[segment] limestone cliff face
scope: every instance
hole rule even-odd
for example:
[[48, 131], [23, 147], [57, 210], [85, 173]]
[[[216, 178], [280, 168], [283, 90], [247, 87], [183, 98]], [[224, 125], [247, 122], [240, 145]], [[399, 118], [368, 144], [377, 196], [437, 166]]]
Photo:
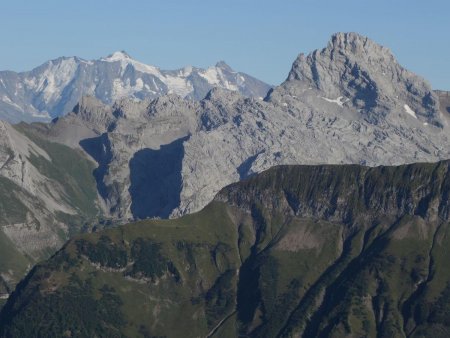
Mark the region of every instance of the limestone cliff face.
[[416, 114], [418, 118], [429, 123], [441, 123], [440, 118], [438, 97], [432, 90], [431, 85], [422, 78], [402, 67], [397, 61], [389, 49], [377, 44], [368, 38], [355, 33], [338, 33], [333, 35], [327, 47], [321, 50], [317, 50], [307, 56], [301, 54], [294, 63], [288, 77], [288, 81], [298, 81], [305, 85], [310, 86], [320, 91], [328, 98], [335, 98], [340, 97], [350, 106], [383, 114], [388, 114], [395, 108], [403, 108], [406, 103]]
[[[286, 81], [271, 91], [264, 101], [242, 97], [239, 93], [220, 88], [212, 89], [202, 101], [185, 100], [173, 94], [153, 100], [138, 102], [123, 100], [112, 106], [103, 106], [86, 98], [73, 112], [50, 126], [49, 131], [58, 141], [77, 146], [73, 138], [63, 141], [77, 127], [81, 136], [91, 131], [91, 137], [78, 139], [83, 148], [98, 162], [96, 177], [106, 206], [105, 212], [114, 218], [124, 219], [175, 216], [199, 210], [208, 203], [223, 186], [279, 164], [357, 163], [370, 166], [435, 161], [450, 157], [448, 115], [440, 106], [439, 98], [426, 81], [399, 65], [390, 51], [367, 38], [354, 33], [340, 33], [333, 36], [326, 48], [298, 58], [294, 63]], [[135, 196], [142, 196], [144, 191], [156, 193], [155, 200], [168, 201], [175, 197], [176, 203], [170, 203], [170, 212], [134, 212], [145, 208], [156, 210], [148, 201], [143, 203]], [[157, 158], [175, 165], [155, 164]], [[151, 175], [163, 175], [160, 181], [152, 179]]]

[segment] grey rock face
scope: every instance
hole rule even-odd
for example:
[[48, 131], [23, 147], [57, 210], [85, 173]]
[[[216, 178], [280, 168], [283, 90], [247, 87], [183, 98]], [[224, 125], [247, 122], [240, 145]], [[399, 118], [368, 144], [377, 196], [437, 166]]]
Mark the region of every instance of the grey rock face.
[[439, 99], [440, 106], [441, 112], [444, 116], [448, 116], [446, 115], [450, 114], [450, 92], [448, 91], [440, 91], [438, 90], [434, 92], [438, 95]]
[[423, 79], [401, 67], [389, 51], [368, 39], [353, 33], [334, 35], [326, 49], [297, 58], [285, 83], [270, 92], [265, 101], [243, 97], [238, 92], [215, 88], [201, 101], [187, 100], [175, 95], [164, 96], [152, 101], [133, 102], [124, 100], [110, 107], [102, 107], [85, 100], [86, 105], [56, 122], [50, 129], [58, 129], [63, 121], [82, 120], [88, 130], [95, 130], [96, 137], [81, 141], [81, 145], [98, 163], [96, 174], [101, 194], [105, 201], [105, 213], [115, 218], [125, 219], [174, 216], [197, 211], [210, 201], [223, 186], [279, 164], [359, 163], [371, 166], [433, 161], [450, 157], [448, 117], [442, 113], [438, 96]]
[[111, 104], [124, 97], [140, 100], [150, 99], [163, 95], [171, 93], [198, 100], [202, 99], [210, 89], [217, 86], [237, 91], [246, 96], [255, 97], [264, 97], [271, 86], [246, 74], [234, 71], [222, 61], [215, 66], [204, 69], [189, 66], [179, 70], [167, 71], [136, 61], [124, 52], [117, 52], [105, 58], [89, 61], [76, 57], [64, 57], [49, 61], [29, 72], [17, 73], [9, 71], [0, 72], [0, 118], [11, 122], [26, 121], [46, 121], [70, 112], [82, 97], [87, 95], [95, 97], [104, 103]]
[[[56, 120], [42, 131], [51, 140], [84, 149], [98, 164], [95, 174], [98, 190], [104, 202], [104, 213], [114, 218], [123, 219], [175, 216], [199, 210], [224, 186], [275, 165], [282, 164], [360, 163], [372, 166], [439, 160], [449, 157], [449, 129], [446, 115], [442, 111], [438, 97], [425, 80], [401, 67], [387, 49], [355, 33], [335, 34], [326, 48], [298, 58], [284, 83], [270, 92], [264, 101], [245, 97], [234, 91], [218, 88], [211, 90], [203, 100], [198, 101], [171, 94], [151, 100], [120, 100], [109, 106], [92, 97], [83, 98], [71, 113]], [[115, 61], [101, 61], [120, 64], [129, 58], [121, 54], [111, 56]]]
[[327, 98], [336, 98], [341, 97], [346, 104], [362, 110], [372, 116], [384, 116], [397, 106], [407, 104], [418, 117], [429, 123], [439, 124], [439, 103], [437, 95], [432, 91], [430, 85], [423, 79], [399, 65], [389, 49], [379, 45], [367, 38], [355, 33], [339, 33], [333, 35], [327, 47], [321, 50], [317, 50], [307, 56], [301, 54], [294, 63], [288, 77], [288, 82], [299, 81], [304, 85], [320, 91]]

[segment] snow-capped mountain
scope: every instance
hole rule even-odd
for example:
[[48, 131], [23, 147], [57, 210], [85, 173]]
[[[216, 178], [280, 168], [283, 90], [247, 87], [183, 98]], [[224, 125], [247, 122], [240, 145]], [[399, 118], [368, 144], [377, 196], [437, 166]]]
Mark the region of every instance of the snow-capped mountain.
[[223, 61], [219, 62], [214, 66], [204, 69], [189, 66], [176, 70], [162, 70], [157, 67], [145, 64], [135, 60], [121, 50], [98, 60], [86, 60], [76, 57], [63, 57], [49, 61], [29, 72], [17, 73], [9, 71], [0, 72], [0, 119], [6, 120], [10, 122], [27, 121], [45, 121], [69, 113], [82, 96], [89, 95], [94, 96], [104, 103], [110, 104], [124, 97], [142, 100], [147, 99], [152, 99], [161, 95], [173, 93], [183, 97], [200, 100], [214, 87], [219, 87], [238, 92], [245, 96], [263, 98], [271, 87], [267, 84], [244, 73], [236, 72]]

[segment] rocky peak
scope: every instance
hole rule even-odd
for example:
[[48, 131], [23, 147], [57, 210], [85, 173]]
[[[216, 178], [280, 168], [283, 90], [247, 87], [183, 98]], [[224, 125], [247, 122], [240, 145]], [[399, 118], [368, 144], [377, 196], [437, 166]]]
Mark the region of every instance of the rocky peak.
[[193, 104], [193, 100], [189, 99], [182, 98], [181, 96], [171, 93], [173, 94], [168, 94], [158, 97], [151, 101], [150, 105], [150, 109], [159, 109], [163, 108], [165, 109], [170, 108], [174, 108], [179, 106]]
[[363, 112], [375, 112], [383, 117], [391, 111], [406, 112], [418, 118], [423, 122], [441, 125], [438, 98], [433, 92], [429, 83], [422, 78], [402, 67], [397, 61], [389, 49], [378, 44], [368, 38], [355, 33], [338, 33], [333, 35], [326, 48], [315, 51], [306, 56], [302, 54], [296, 59], [285, 83], [294, 82], [300, 83], [303, 87], [316, 89], [320, 91], [322, 96], [331, 99], [342, 97], [349, 105]]
[[382, 63], [385, 68], [393, 68], [397, 63], [394, 57], [389, 49], [378, 44], [368, 38], [356, 33], [336, 33], [331, 38], [326, 48], [315, 51], [306, 56], [302, 52], [295, 61], [287, 79], [290, 80], [311, 80], [321, 90], [322, 78], [316, 76], [322, 74], [314, 74], [311, 69], [306, 69], [315, 64], [329, 64], [332, 62], [339, 66], [339, 63], [348, 63], [361, 65], [366, 64], [376, 65]]
[[103, 103], [98, 99], [92, 96], [83, 96], [80, 100], [75, 106], [72, 111], [75, 116], [79, 119], [91, 125], [96, 128], [104, 129], [114, 120], [113, 111], [112, 107]]
[[142, 116], [148, 108], [150, 102], [146, 100], [142, 101], [136, 100], [134, 99], [122, 98], [115, 102], [112, 107], [113, 115], [118, 118], [120, 117], [125, 118], [138, 118]]
[[226, 101], [232, 103], [242, 98], [242, 97], [238, 92], [218, 87], [214, 87], [209, 91], [205, 97], [204, 101]]
[[233, 70], [225, 61], [221, 60], [222, 61], [217, 62], [215, 66], [216, 68], [220, 68], [221, 69], [229, 72], [233, 72]]
[[103, 103], [98, 99], [92, 96], [86, 95], [88, 96], [83, 96], [73, 109], [73, 113], [74, 113], [82, 117], [85, 116], [97, 114], [102, 113], [109, 108], [108, 107], [108, 106]]
[[103, 61], [112, 61], [110, 62], [117, 61], [126, 60], [130, 60], [132, 59], [130, 55], [124, 51], [123, 50], [121, 51], [117, 51], [109, 55], [105, 58], [100, 59]]
[[364, 56], [369, 57], [373, 59], [374, 57], [380, 60], [388, 60], [392, 62], [396, 62], [394, 57], [389, 49], [376, 43], [367, 37], [360, 35], [361, 34], [350, 32], [352, 33], [337, 33], [332, 36], [327, 47], [329, 49], [334, 49], [341, 53], [358, 55], [359, 57]]
[[157, 98], [151, 101], [147, 109], [147, 114], [152, 117], [163, 117], [167, 118], [176, 116], [188, 118], [194, 117], [199, 104], [196, 101], [188, 99], [184, 99], [178, 95], [174, 94], [168, 94]]

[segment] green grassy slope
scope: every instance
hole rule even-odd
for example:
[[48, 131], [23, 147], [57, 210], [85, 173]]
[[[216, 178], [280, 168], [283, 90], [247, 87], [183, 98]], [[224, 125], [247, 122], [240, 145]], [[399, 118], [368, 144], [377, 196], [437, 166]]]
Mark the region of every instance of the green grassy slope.
[[[28, 267], [36, 262], [33, 258], [28, 256], [19, 250], [1, 230], [0, 233], [0, 295], [5, 295], [12, 291], [16, 283], [21, 280], [27, 271]], [[28, 208], [23, 202], [32, 200], [34, 198], [7, 178], [0, 177], [0, 224], [4, 225], [9, 224], [16, 224], [25, 222]]]
[[[7, 178], [0, 177], [0, 226], [16, 227], [15, 233], [20, 232], [20, 227], [26, 223], [29, 228], [35, 227], [39, 230], [43, 224], [54, 232], [63, 244], [71, 234], [79, 233], [85, 224], [95, 224], [95, 220], [101, 215], [97, 203], [96, 184], [92, 174], [94, 166], [81, 152], [59, 144], [46, 141], [29, 125], [22, 124], [14, 126], [18, 131], [26, 136], [47, 152], [51, 160], [31, 154], [29, 160], [47, 180], [47, 189], [60, 191], [61, 200], [57, 202], [68, 206], [76, 211], [76, 215], [71, 215], [60, 212], [52, 213], [47, 210], [45, 203], [40, 200], [38, 196], [34, 196]], [[41, 239], [44, 246], [30, 253], [23, 250], [19, 235], [16, 236], [19, 243], [13, 243], [2, 230], [0, 236], [0, 282], [5, 285], [0, 287], [0, 294], [6, 293], [8, 289], [13, 289], [15, 285], [24, 275], [29, 265], [34, 265], [37, 261], [47, 258], [55, 252], [55, 247], [46, 247], [45, 239]], [[22, 241], [32, 241], [31, 235], [24, 235]], [[62, 229], [67, 226], [68, 230]], [[23, 243], [25, 246], [30, 243]]]
[[38, 170], [42, 174], [46, 177], [58, 183], [64, 190], [64, 201], [76, 209], [79, 216], [89, 218], [99, 215], [99, 211], [96, 204], [97, 198], [96, 183], [92, 173], [95, 168], [95, 164], [88, 160], [82, 152], [59, 143], [50, 142], [39, 136], [39, 133], [34, 130], [32, 126], [25, 124], [20, 124], [15, 126], [15, 128], [29, 138], [41, 148], [46, 151], [52, 161], [49, 161], [43, 157], [32, 154], [29, 160]]
[[22, 189], [8, 179], [0, 176], [0, 222], [3, 224], [11, 224], [23, 222], [25, 221], [27, 208], [23, 203], [19, 197]]
[[447, 337], [450, 333], [450, 273], [446, 266], [450, 257], [449, 244], [450, 185], [449, 162], [386, 168], [370, 168], [355, 166], [278, 167], [226, 188], [201, 212], [175, 220], [144, 221], [74, 238], [50, 260], [35, 267], [12, 295], [0, 316], [1, 335], [8, 337], [62, 336], [223, 337], [418, 337], [426, 336]]

